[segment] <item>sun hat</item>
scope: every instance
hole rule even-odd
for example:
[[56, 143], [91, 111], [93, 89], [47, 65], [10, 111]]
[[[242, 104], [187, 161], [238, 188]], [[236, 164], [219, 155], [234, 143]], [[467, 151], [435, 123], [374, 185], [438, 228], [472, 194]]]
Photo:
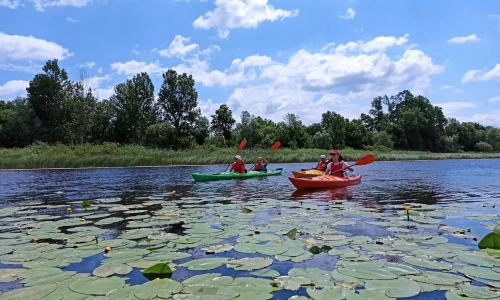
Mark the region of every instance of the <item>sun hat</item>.
[[326, 158], [326, 155], [321, 155], [320, 158]]
[[234, 157], [234, 158], [239, 159], [240, 159], [242, 158], [238, 155], [237, 155], [235, 156]]
[[335, 154], [340, 155], [339, 151], [337, 150], [332, 150], [330, 153], [330, 155]]

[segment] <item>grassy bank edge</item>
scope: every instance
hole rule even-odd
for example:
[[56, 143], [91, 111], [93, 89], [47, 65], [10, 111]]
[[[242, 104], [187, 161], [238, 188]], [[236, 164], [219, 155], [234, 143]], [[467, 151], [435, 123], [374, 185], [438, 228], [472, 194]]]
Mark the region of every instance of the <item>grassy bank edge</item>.
[[[230, 148], [217, 148], [177, 151], [146, 148], [141, 146], [126, 146], [120, 147], [114, 144], [109, 145], [87, 145], [69, 146], [59, 145], [53, 146], [37, 145], [21, 149], [0, 149], [0, 170], [31, 170], [40, 169], [44, 170], [71, 169], [122, 168], [132, 167], [137, 168], [188, 166], [227, 165], [236, 151]], [[451, 153], [438, 153], [411, 151], [392, 151], [388, 152], [368, 151], [349, 149], [344, 149], [340, 151], [347, 161], [351, 163], [368, 153], [373, 153], [377, 161], [418, 161], [441, 160], [474, 159], [489, 159], [500, 158], [500, 153], [479, 153], [473, 152]], [[244, 150], [239, 153], [248, 165], [252, 165], [257, 157], [264, 155], [271, 165], [290, 163], [310, 163], [312, 167], [318, 160], [321, 154], [328, 154], [329, 150], [315, 149], [279, 149], [271, 153], [266, 149], [258, 150]]]

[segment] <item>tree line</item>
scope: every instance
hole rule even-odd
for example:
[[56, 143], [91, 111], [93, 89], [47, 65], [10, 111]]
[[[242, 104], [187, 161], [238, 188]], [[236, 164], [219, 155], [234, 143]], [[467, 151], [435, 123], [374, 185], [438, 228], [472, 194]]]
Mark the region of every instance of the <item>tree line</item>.
[[6, 148], [25, 147], [37, 142], [72, 145], [89, 143], [98, 144], [110, 142], [122, 145], [132, 144], [158, 148], [179, 150], [196, 148], [235, 147], [243, 138], [247, 139], [247, 148], [258, 148], [269, 147], [276, 141], [280, 141], [283, 147], [297, 148], [341, 149], [348, 148], [384, 151], [395, 150], [413, 150], [439, 152], [477, 151], [484, 152], [500, 151], [500, 129], [469, 122], [462, 123], [455, 119], [445, 117], [440, 107], [432, 105], [428, 99], [422, 96], [415, 96], [406, 90], [392, 96], [380, 96], [373, 99], [369, 112], [361, 114], [359, 118], [350, 120], [333, 111], [326, 111], [316, 123], [305, 126], [296, 113], [287, 113], [280, 123], [254, 115], [247, 111], [241, 112], [241, 122], [236, 122], [229, 107], [223, 104], [213, 113], [211, 122], [200, 112], [194, 78], [186, 73], [180, 74], [170, 68], [162, 75], [163, 79], [159, 92], [155, 95], [154, 86], [149, 75], [143, 72], [115, 86], [113, 96], [99, 102], [84, 71], [77, 82], [69, 80], [67, 72], [60, 68], [57, 59], [47, 61], [41, 73], [36, 75], [27, 88], [27, 96], [8, 102], [0, 101], [0, 147]]

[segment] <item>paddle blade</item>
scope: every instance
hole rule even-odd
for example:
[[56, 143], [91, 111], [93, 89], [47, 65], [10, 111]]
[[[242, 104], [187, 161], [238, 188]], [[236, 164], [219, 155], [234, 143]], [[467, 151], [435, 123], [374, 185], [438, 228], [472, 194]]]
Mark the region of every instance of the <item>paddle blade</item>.
[[275, 142], [271, 148], [271, 150], [269, 151], [273, 151], [277, 149], [281, 146], [281, 144], [278, 140], [277, 142]]
[[246, 145], [247, 141], [246, 139], [243, 139], [240, 143], [238, 150], [238, 152], [242, 150], [245, 145]]
[[373, 163], [375, 160], [375, 158], [373, 154], [367, 154], [356, 161], [354, 165], [362, 166], [363, 165], [367, 165]]

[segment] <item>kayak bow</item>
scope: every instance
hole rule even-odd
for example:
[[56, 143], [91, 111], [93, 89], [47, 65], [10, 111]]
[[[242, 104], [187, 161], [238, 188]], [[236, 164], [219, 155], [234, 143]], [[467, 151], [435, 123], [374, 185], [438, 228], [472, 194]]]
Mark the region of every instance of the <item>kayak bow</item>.
[[353, 185], [360, 183], [362, 176], [360, 175], [349, 177], [345, 177], [343, 178], [331, 175], [324, 176], [320, 176], [311, 178], [301, 178], [287, 177], [297, 189], [309, 189], [332, 188], [343, 187]]
[[245, 179], [252, 178], [272, 176], [281, 175], [282, 169], [280, 168], [275, 170], [270, 170], [266, 172], [256, 171], [249, 171], [246, 173], [224, 172], [217, 173], [213, 174], [199, 173], [193, 173], [191, 174], [195, 181], [200, 182], [213, 181], [222, 180]]
[[294, 177], [299, 178], [306, 178], [319, 176], [324, 174], [324, 172], [320, 170], [312, 169], [308, 170], [300, 171], [292, 171]]

